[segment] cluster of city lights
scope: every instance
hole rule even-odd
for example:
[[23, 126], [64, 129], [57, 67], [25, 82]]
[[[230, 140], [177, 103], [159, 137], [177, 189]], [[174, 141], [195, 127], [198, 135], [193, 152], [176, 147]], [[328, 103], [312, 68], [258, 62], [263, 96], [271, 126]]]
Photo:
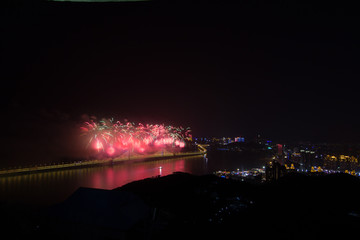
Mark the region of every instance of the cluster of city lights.
[[168, 150], [172, 150], [176, 151], [176, 149], [184, 148], [186, 140], [191, 140], [190, 128], [167, 126], [163, 124], [146, 124], [129, 122], [123, 123], [119, 121], [114, 122], [113, 118], [96, 122], [92, 120], [84, 123], [84, 124], [81, 128], [82, 134], [87, 140], [87, 148], [93, 149], [99, 152], [105, 153], [109, 156], [118, 156], [126, 152], [134, 152], [142, 154], [155, 152], [165, 148]]

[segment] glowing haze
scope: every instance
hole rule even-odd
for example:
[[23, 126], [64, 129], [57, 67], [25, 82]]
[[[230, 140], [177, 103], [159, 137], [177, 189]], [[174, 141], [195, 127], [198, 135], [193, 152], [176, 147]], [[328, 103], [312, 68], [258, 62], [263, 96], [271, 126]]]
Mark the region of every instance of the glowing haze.
[[185, 147], [186, 141], [191, 141], [190, 128], [167, 126], [163, 124], [146, 124], [129, 122], [123, 123], [119, 121], [114, 121], [114, 119], [109, 119], [96, 122], [92, 120], [84, 123], [85, 124], [81, 127], [82, 135], [86, 141], [86, 148], [94, 154], [110, 157], [115, 157], [120, 156], [126, 152], [133, 152], [139, 154], [143, 154], [154, 153], [164, 149], [168, 151], [175, 152]]

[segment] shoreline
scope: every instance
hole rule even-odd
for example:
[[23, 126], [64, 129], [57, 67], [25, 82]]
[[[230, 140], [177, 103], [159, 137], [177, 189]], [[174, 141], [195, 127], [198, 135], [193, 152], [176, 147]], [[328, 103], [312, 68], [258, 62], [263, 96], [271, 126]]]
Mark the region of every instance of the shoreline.
[[39, 172], [54, 171], [64, 169], [69, 169], [90, 167], [101, 166], [114, 165], [121, 164], [127, 162], [132, 162], [138, 160], [142, 161], [159, 160], [164, 158], [168, 159], [191, 156], [202, 155], [206, 153], [201, 151], [194, 152], [176, 153], [178, 154], [170, 153], [154, 154], [145, 156], [139, 155], [132, 156], [128, 157], [129, 156], [119, 158], [111, 159], [97, 160], [83, 161], [71, 163], [58, 164], [54, 165], [37, 166], [33, 167], [21, 168], [2, 170], [0, 170], [0, 177], [5, 176], [28, 174]]

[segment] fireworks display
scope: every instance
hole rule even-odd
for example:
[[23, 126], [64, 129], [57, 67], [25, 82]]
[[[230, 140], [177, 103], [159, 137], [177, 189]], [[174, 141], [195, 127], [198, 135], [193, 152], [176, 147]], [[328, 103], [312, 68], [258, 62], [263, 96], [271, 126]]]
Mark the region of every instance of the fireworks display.
[[136, 124], [132, 122], [121, 123], [120, 121], [114, 121], [113, 118], [96, 122], [92, 120], [88, 122], [85, 122], [81, 129], [83, 138], [84, 136], [87, 142], [86, 147], [94, 150], [99, 153], [103, 153], [109, 156], [119, 156], [126, 152], [135, 152], [140, 154], [151, 153], [161, 150], [166, 149], [169, 151], [176, 151], [185, 147], [185, 142], [191, 140], [190, 128], [167, 126], [163, 124], [147, 124], [145, 125], [140, 123]]

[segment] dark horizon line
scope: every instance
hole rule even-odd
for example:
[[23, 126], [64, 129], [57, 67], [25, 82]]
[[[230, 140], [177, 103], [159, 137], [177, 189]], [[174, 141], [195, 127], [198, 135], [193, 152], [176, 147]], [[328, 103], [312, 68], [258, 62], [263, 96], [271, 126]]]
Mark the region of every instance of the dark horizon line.
[[[264, 140], [268, 140], [272, 142], [272, 143], [293, 144], [316, 144], [343, 145], [360, 145], [360, 141], [342, 140], [306, 140], [302, 139], [294, 140], [286, 140], [277, 138], [265, 137]], [[233, 135], [229, 136], [229, 135], [220, 136], [216, 135], [211, 136], [207, 135], [209, 136], [193, 136], [193, 140], [195, 138], [205, 138], [209, 139], [214, 138], [223, 138], [223, 137], [227, 138], [244, 137], [245, 142], [254, 142], [256, 139], [256, 134], [252, 137], [248, 137], [248, 135]]]

